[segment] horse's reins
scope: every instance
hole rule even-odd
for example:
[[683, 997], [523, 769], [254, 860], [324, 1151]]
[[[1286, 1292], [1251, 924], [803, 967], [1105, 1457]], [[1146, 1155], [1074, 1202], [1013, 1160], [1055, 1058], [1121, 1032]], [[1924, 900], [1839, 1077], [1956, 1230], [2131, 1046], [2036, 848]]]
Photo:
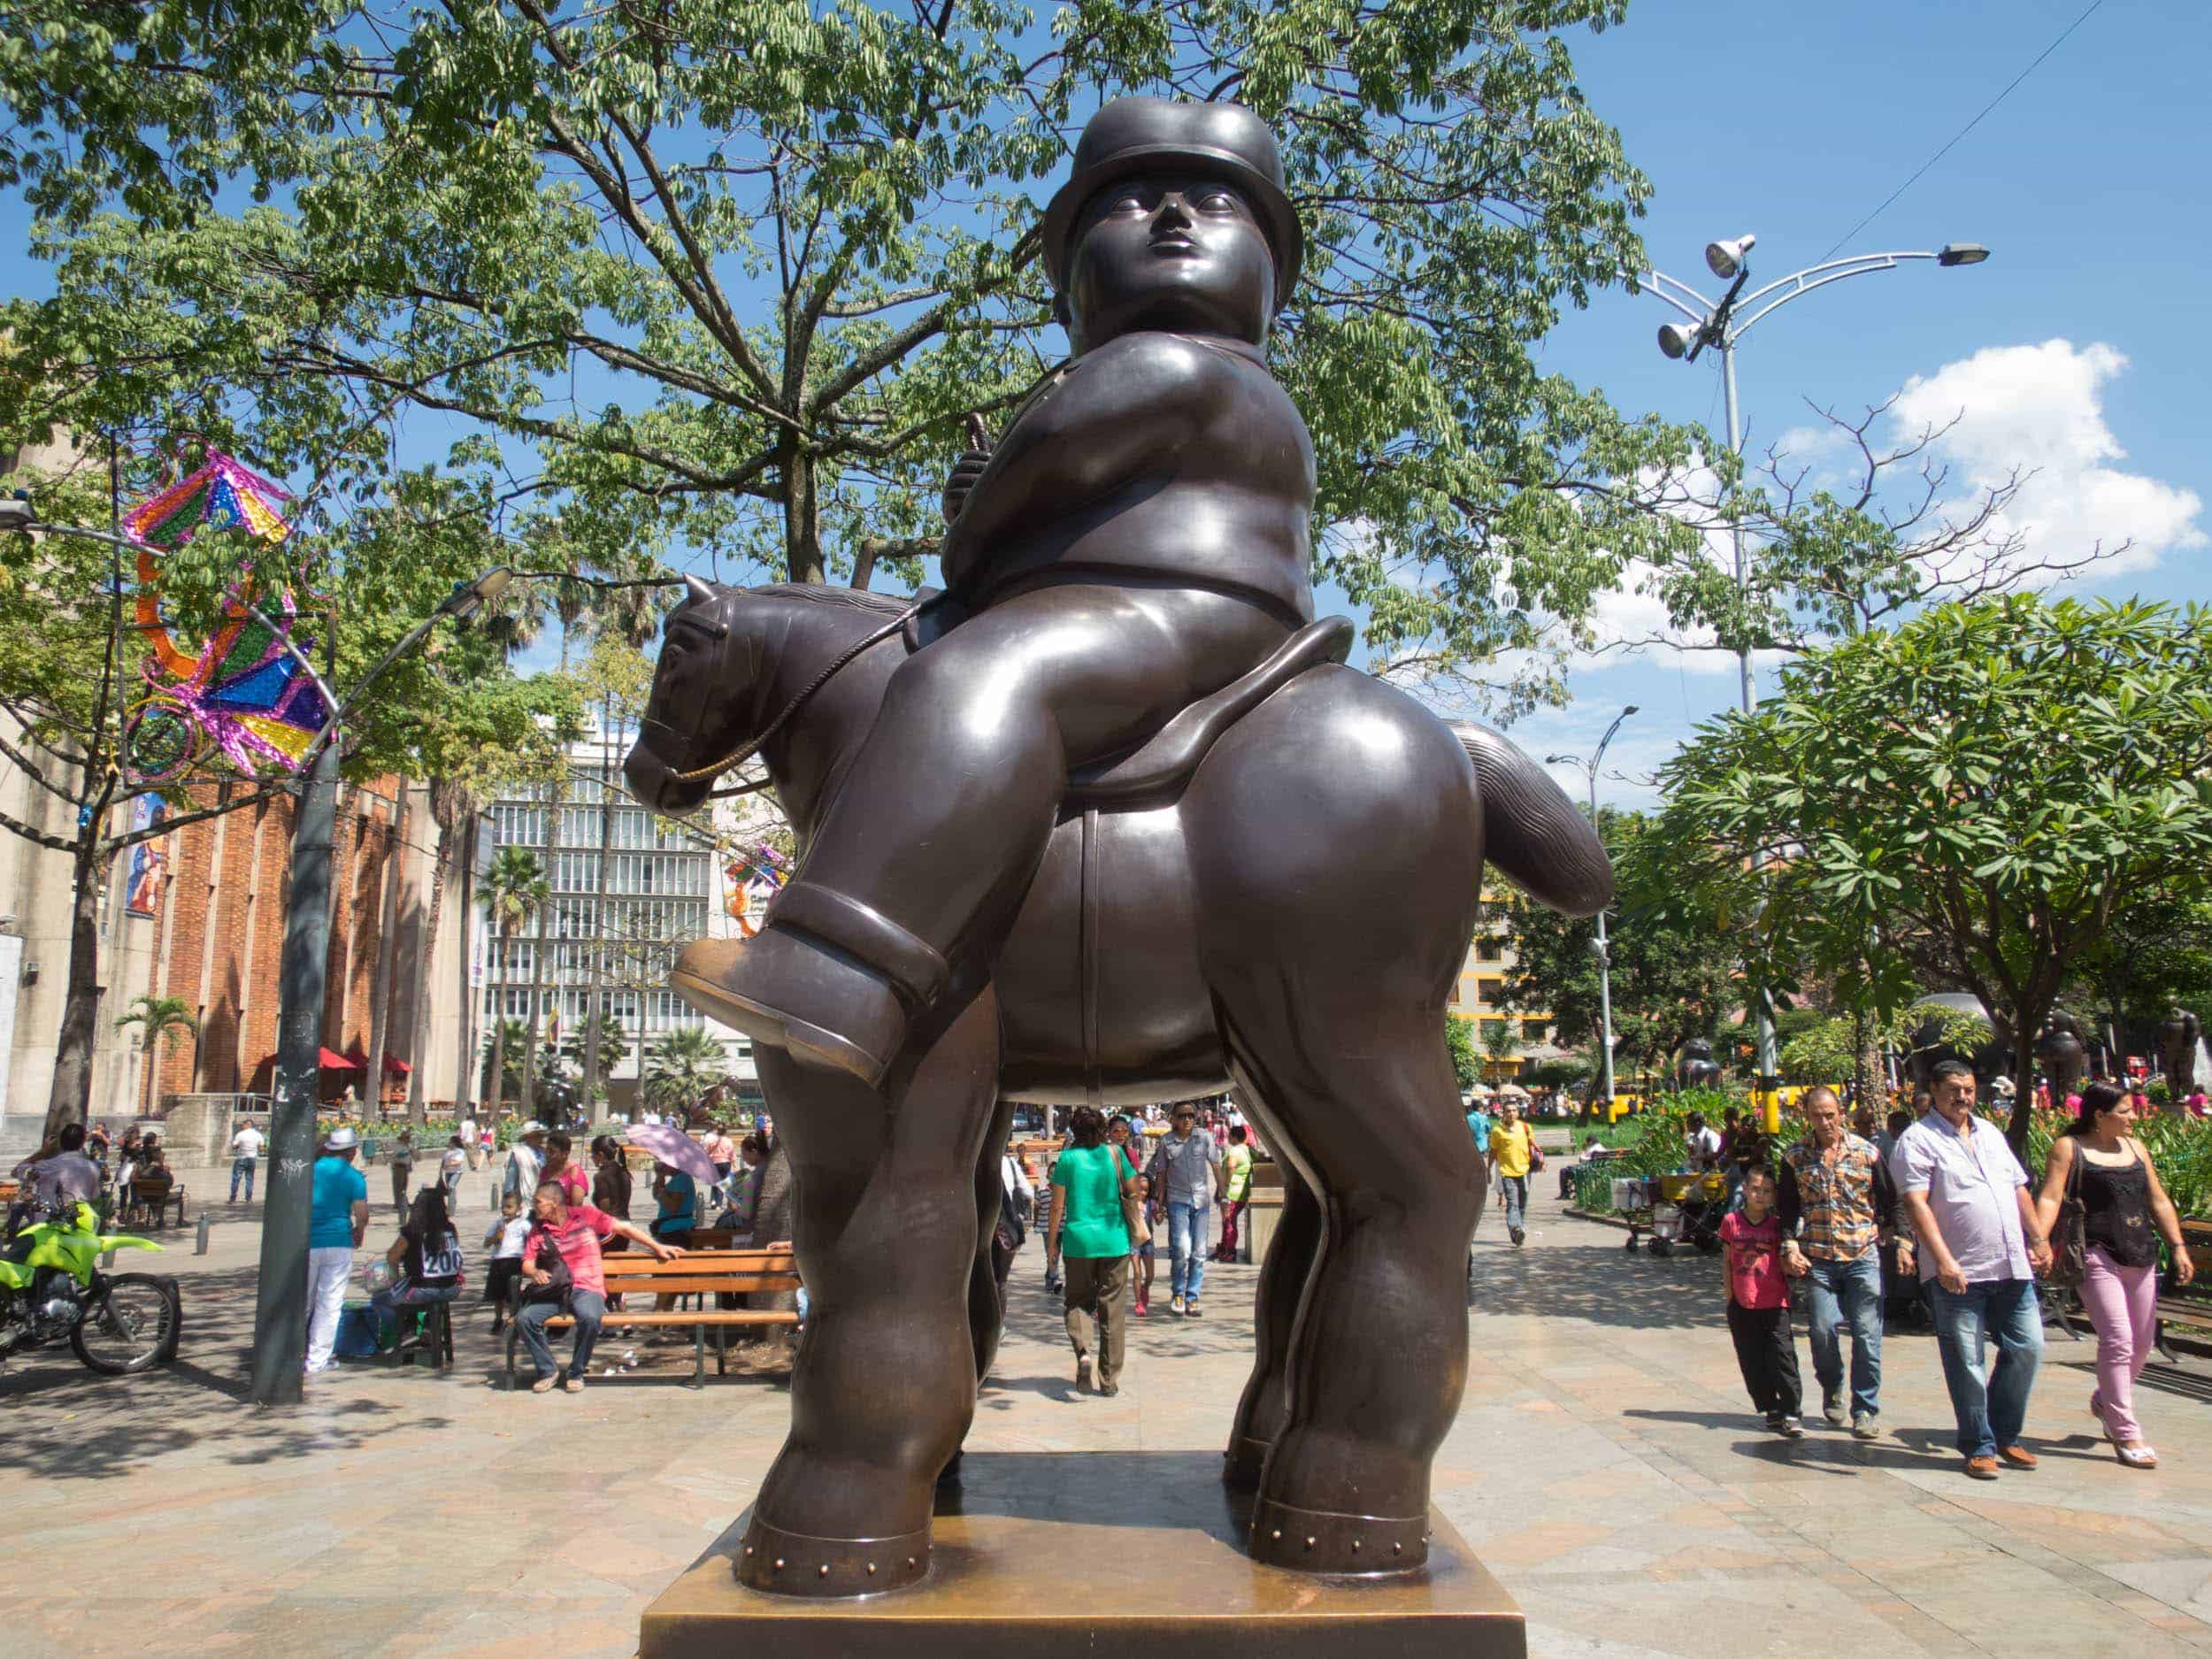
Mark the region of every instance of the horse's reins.
[[[758, 734], [720, 760], [705, 766], [671, 774], [673, 781], [688, 782], [715, 779], [754, 757], [832, 678], [870, 649], [901, 632], [916, 617], [947, 596], [942, 591], [914, 603], [841, 653], [791, 698], [782, 710]], [[757, 792], [762, 786], [756, 784], [709, 792], [710, 798]]]

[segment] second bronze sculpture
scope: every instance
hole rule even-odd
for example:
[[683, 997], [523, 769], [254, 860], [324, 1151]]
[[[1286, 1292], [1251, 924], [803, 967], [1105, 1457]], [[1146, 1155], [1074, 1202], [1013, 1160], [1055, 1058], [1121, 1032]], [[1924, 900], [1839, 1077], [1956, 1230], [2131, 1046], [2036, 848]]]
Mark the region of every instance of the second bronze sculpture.
[[1228, 1478], [1256, 1488], [1251, 1553], [1287, 1568], [1333, 1573], [1410, 1571], [1425, 1561], [1430, 1463], [1457, 1409], [1466, 1371], [1463, 1277], [1479, 1172], [1445, 1041], [1444, 1011], [1472, 934], [1485, 856], [1543, 903], [1586, 915], [1610, 896], [1611, 873], [1589, 825], [1547, 776], [1494, 733], [1444, 723], [1397, 689], [1345, 666], [1350, 625], [1315, 621], [1307, 567], [1315, 460], [1303, 423], [1265, 365], [1270, 325], [1294, 285], [1302, 246], [1271, 134], [1242, 107], [1124, 98], [1093, 118], [1045, 220], [1045, 255], [1074, 350], [988, 454], [955, 472], [943, 562], [949, 591], [915, 616], [874, 595], [820, 588], [707, 588], [672, 613], [629, 777], [641, 797], [671, 813], [697, 807], [723, 761], [757, 743], [801, 842], [803, 863], [756, 940], [692, 945], [672, 981], [695, 1007], [757, 1040], [760, 1075], [796, 1173], [795, 1247], [812, 1302], [787, 1443], [760, 1490], [738, 1573], [753, 1586], [799, 1595], [867, 1595], [926, 1575], [933, 1486], [965, 1435], [1000, 1324], [987, 1250], [1012, 1102], [1141, 1103], [1235, 1087], [1283, 1165], [1286, 1204], [1259, 1282], [1256, 1359], [1228, 1450]]

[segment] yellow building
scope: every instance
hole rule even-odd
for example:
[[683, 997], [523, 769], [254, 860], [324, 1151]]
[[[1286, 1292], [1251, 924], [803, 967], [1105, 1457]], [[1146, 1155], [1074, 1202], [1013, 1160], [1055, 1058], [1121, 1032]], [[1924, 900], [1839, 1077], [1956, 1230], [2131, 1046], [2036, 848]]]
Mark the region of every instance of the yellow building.
[[[1505, 983], [1517, 961], [1514, 948], [1514, 918], [1526, 901], [1509, 889], [1486, 889], [1482, 895], [1483, 910], [1449, 1004], [1450, 1013], [1476, 1021], [1478, 1051], [1483, 1056], [1486, 1075], [1494, 1083], [1516, 1078], [1534, 1063], [1561, 1057], [1565, 1052], [1552, 1041], [1552, 1020], [1548, 1012], [1509, 1010], [1502, 1006]], [[1509, 1058], [1501, 1050], [1500, 1034], [1507, 1039]]]

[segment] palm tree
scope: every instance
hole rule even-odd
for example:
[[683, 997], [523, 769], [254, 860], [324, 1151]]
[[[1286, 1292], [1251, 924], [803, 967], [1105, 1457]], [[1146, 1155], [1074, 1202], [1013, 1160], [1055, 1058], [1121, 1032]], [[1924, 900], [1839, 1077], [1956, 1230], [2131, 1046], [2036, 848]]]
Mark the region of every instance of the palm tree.
[[[563, 1061], [579, 1070], [588, 1083], [587, 1106], [596, 1097], [600, 1083], [627, 1058], [630, 1040], [618, 1018], [602, 1010], [595, 1020], [588, 1019], [563, 1039], [559, 1051]], [[588, 1043], [587, 1033], [595, 1025], [599, 1035], [595, 1066]]]
[[703, 1094], [721, 1080], [728, 1067], [728, 1056], [721, 1043], [699, 1025], [684, 1025], [668, 1032], [651, 1050], [646, 1069], [643, 1091], [649, 1102], [664, 1110], [687, 1110]]
[[1482, 1021], [1480, 1034], [1481, 1046], [1486, 1060], [1502, 1071], [1522, 1053], [1522, 1047], [1512, 1020], [1502, 1018], [1492, 1018]]
[[481, 1044], [480, 1058], [483, 1095], [496, 1102], [510, 1086], [519, 1087], [518, 1060], [526, 1041], [526, 1025], [521, 1019], [497, 1018]]
[[550, 887], [536, 855], [528, 849], [511, 845], [499, 849], [481, 885], [489, 920], [499, 938], [499, 1011], [493, 1033], [491, 1118], [495, 1121], [503, 1104], [507, 1026], [503, 994], [506, 983], [508, 949], [514, 936], [549, 902]]
[[148, 995], [137, 996], [129, 1006], [130, 1010], [114, 1021], [118, 1030], [134, 1025], [143, 1026], [142, 1048], [145, 1056], [142, 1081], [146, 1109], [144, 1115], [150, 1115], [154, 1071], [153, 1049], [157, 1039], [165, 1039], [165, 1053], [173, 1054], [183, 1034], [198, 1035], [199, 1022], [188, 1003], [180, 997]]

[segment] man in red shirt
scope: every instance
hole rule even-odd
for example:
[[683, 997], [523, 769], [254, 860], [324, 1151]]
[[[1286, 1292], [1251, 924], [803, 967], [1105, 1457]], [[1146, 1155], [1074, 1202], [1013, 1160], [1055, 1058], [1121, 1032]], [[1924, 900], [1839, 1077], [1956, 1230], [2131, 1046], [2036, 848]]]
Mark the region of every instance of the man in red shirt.
[[[532, 1392], [543, 1394], [561, 1382], [568, 1393], [580, 1392], [606, 1309], [602, 1240], [622, 1235], [663, 1261], [682, 1253], [640, 1228], [586, 1204], [571, 1205], [562, 1184], [550, 1180], [537, 1187], [533, 1202], [534, 1225], [522, 1248], [523, 1277], [531, 1286], [544, 1286], [552, 1279], [541, 1259], [548, 1250], [566, 1268], [572, 1286], [565, 1302], [527, 1302], [516, 1321], [537, 1371]], [[566, 1373], [557, 1371], [545, 1327], [550, 1318], [565, 1311], [574, 1318], [574, 1341]]]

